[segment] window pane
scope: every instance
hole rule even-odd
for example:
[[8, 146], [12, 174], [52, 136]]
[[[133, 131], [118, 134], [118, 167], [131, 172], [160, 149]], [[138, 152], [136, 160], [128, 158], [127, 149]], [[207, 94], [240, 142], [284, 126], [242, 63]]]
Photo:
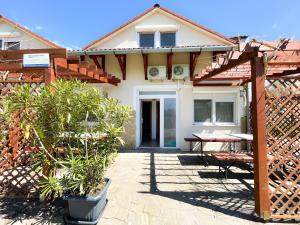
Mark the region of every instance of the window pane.
[[140, 33], [139, 35], [140, 39], [139, 44], [140, 42], [140, 47], [154, 47], [154, 36], [153, 32], [152, 34], [144, 34]]
[[174, 47], [176, 45], [175, 40], [175, 33], [161, 33], [161, 47]]
[[195, 122], [212, 122], [212, 100], [194, 100], [194, 118]]
[[5, 42], [5, 47], [4, 45], [5, 50], [19, 50], [20, 48], [20, 42]]
[[0, 50], [2, 50], [2, 40], [0, 40]]
[[232, 102], [216, 102], [216, 122], [234, 122], [234, 103]]
[[176, 99], [174, 98], [165, 98], [164, 101], [164, 146], [167, 147], [176, 147]]

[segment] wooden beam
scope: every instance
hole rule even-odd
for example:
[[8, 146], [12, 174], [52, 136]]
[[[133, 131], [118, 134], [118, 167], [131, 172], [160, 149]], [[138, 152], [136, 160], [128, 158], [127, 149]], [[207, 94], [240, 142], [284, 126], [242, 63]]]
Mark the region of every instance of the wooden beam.
[[265, 109], [266, 105], [265, 98], [265, 80], [266, 76], [264, 73], [264, 66], [263, 57], [256, 56], [251, 58], [251, 66], [252, 96], [252, 118], [253, 140], [254, 162], [254, 175], [255, 209], [256, 212], [261, 218], [266, 219], [270, 218], [270, 201], [269, 194], [268, 171], [267, 148], [266, 145], [267, 141], [266, 136], [266, 118]]
[[220, 68], [212, 70], [212, 71], [207, 74], [203, 76], [196, 80], [201, 81], [202, 81], [217, 75], [235, 67], [244, 63], [245, 63], [250, 60], [253, 54], [252, 54], [248, 52], [244, 52], [238, 57], [240, 58], [236, 59], [228, 60], [228, 63], [220, 66]]
[[206, 87], [221, 86], [240, 86], [239, 84], [227, 83], [193, 83], [193, 86], [196, 87], [203, 87], [208, 86]]
[[[94, 62], [97, 67], [101, 69], [105, 72], [106, 72], [105, 65], [105, 55], [91, 55], [90, 58], [93, 59]], [[99, 60], [100, 58], [100, 62]]]
[[80, 63], [81, 59], [80, 61], [80, 56], [68, 56], [67, 58], [67, 62], [71, 64], [78, 63]]
[[148, 80], [147, 72], [148, 66], [148, 54], [143, 53], [142, 55], [143, 59], [144, 73], [145, 80]]
[[171, 52], [172, 53], [167, 53], [167, 63], [166, 67], [167, 71], [167, 79], [170, 80], [172, 76], [172, 59], [173, 53]]
[[45, 79], [35, 79], [31, 80], [0, 80], [0, 83], [40, 83], [45, 82]]
[[200, 56], [201, 52], [190, 52], [189, 57], [190, 57], [189, 62], [190, 79], [191, 80], [193, 80], [194, 73], [198, 58]]
[[59, 48], [61, 49], [32, 49], [14, 50], [1, 50], [0, 53], [0, 59], [5, 60], [3, 59], [12, 60], [16, 60], [23, 59], [23, 55], [26, 54], [45, 53], [49, 53], [51, 59], [52, 58], [67, 58], [67, 50], [63, 48]]
[[123, 81], [124, 80], [126, 80], [126, 57], [127, 59], [126, 54], [116, 54], [115, 56], [118, 60], [119, 64], [122, 74]]
[[281, 77], [291, 75], [300, 73], [300, 67], [296, 68], [298, 69], [291, 70], [287, 70], [279, 73], [274, 73], [268, 76], [269, 77]]

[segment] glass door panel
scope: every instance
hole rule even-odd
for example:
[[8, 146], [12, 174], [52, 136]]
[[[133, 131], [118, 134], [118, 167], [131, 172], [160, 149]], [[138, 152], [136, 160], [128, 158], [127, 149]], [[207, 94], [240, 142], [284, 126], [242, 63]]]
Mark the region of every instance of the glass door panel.
[[165, 98], [164, 101], [164, 147], [176, 147], [176, 99], [174, 98]]

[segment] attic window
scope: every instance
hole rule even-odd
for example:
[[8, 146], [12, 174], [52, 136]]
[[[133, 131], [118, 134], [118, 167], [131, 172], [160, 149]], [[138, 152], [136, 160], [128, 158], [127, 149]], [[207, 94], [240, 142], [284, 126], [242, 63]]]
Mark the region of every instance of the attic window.
[[154, 33], [139, 33], [139, 43], [140, 47], [154, 47]]
[[19, 41], [17, 42], [4, 42], [4, 49], [7, 50], [19, 50], [20, 48], [20, 43]]
[[167, 33], [163, 33], [159, 34], [161, 35], [161, 47], [172, 47], [176, 46], [176, 36], [175, 32], [169, 32]]

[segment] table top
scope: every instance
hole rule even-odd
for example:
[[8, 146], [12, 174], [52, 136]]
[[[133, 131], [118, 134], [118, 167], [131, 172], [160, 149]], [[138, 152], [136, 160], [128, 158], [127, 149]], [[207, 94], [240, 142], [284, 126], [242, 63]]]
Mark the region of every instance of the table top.
[[242, 140], [253, 141], [253, 135], [251, 134], [245, 134], [241, 133], [239, 134], [228, 134], [231, 136], [241, 138]]
[[207, 134], [197, 133], [193, 133], [193, 137], [194, 136], [198, 138], [203, 141], [214, 142], [236, 142], [244, 140], [249, 140], [249, 141], [253, 140], [253, 136], [250, 134]]

